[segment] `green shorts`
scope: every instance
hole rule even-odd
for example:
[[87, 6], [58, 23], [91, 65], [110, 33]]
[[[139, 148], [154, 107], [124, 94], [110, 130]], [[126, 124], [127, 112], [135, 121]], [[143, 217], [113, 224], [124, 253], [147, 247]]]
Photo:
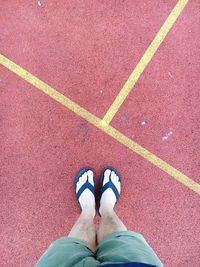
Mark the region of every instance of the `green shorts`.
[[69, 237], [63, 237], [53, 242], [42, 256], [38, 262], [34, 267], [94, 267], [110, 263], [121, 263], [134, 262], [151, 264], [159, 267], [163, 267], [163, 265], [153, 250], [148, 244], [145, 240], [143, 236], [137, 233], [130, 231], [125, 231], [121, 232], [117, 232], [111, 235], [104, 240], [99, 244], [97, 248], [96, 253], [93, 253], [85, 243], [77, 239]]

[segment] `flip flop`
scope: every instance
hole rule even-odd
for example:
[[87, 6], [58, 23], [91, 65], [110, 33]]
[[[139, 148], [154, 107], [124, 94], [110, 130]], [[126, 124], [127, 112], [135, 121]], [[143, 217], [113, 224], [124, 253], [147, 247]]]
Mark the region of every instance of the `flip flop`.
[[115, 185], [110, 178], [109, 176], [109, 182], [108, 182], [103, 186], [104, 179], [104, 175], [106, 170], [110, 170], [111, 172], [113, 171], [119, 178], [119, 182], [121, 182], [120, 174], [113, 168], [111, 167], [109, 167], [105, 169], [104, 170], [101, 176], [101, 196], [108, 188], [112, 189], [112, 190], [114, 193], [116, 198], [116, 202], [115, 204], [117, 203], [120, 195], [120, 193], [116, 187]]
[[[94, 186], [90, 183], [88, 182], [88, 178], [87, 180], [78, 191], [76, 194], [77, 199], [80, 205], [79, 199], [82, 193], [87, 189], [89, 189], [92, 193], [94, 196], [95, 198], [95, 175], [94, 177], [93, 175], [94, 181]], [[89, 171], [89, 170], [93, 172], [92, 169], [88, 168], [85, 168], [81, 170], [77, 173], [75, 180], [75, 188], [76, 190], [77, 184], [80, 178], [85, 172]], [[82, 211], [81, 204], [80, 206], [80, 207]], [[92, 174], [94, 175], [94, 173]]]

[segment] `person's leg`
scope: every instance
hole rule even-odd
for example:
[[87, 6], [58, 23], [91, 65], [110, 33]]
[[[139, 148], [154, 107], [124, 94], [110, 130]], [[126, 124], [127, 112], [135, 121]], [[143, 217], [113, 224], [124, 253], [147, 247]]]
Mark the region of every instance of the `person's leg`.
[[119, 218], [117, 215], [114, 210], [108, 210], [101, 211], [101, 215], [102, 217], [100, 226], [98, 232], [98, 244], [107, 237], [112, 234], [116, 232], [127, 231], [127, 228]]
[[93, 222], [94, 214], [93, 210], [88, 209], [83, 211], [82, 212], [80, 216], [72, 228], [68, 236], [71, 237], [78, 239], [86, 243], [88, 243], [87, 244], [93, 252], [96, 250], [96, 232], [95, 227]]
[[[80, 195], [78, 199], [82, 210], [81, 214], [77, 221], [70, 231], [69, 236], [70, 237], [76, 238], [88, 244], [92, 251], [95, 251], [96, 247], [96, 232], [95, 227], [93, 221], [93, 219], [95, 215], [95, 198], [93, 193], [89, 189], [85, 189]], [[90, 183], [94, 188], [94, 176], [93, 171], [90, 170], [83, 172], [81, 176], [78, 179], [76, 183], [76, 194], [87, 184], [85, 183]]]
[[40, 258], [34, 267], [42, 267], [46, 266], [51, 267], [72, 267], [70, 266], [79, 267], [86, 266], [91, 267], [95, 267], [99, 265], [99, 261], [97, 261], [93, 252], [96, 248], [96, 234], [94, 225], [93, 220], [95, 213], [94, 183], [94, 177], [93, 172], [89, 169], [85, 169], [80, 171], [76, 178], [75, 184], [76, 188], [76, 194], [82, 210], [81, 214], [79, 218], [71, 230], [68, 236], [62, 237], [54, 241]]
[[[98, 243], [99, 243], [107, 237], [113, 233], [127, 230], [126, 226], [122, 222], [117, 215], [114, 210], [114, 207], [116, 203], [116, 196], [111, 188], [107, 188], [103, 193], [100, 202], [100, 207], [99, 211], [101, 215], [101, 221], [97, 236], [98, 238]], [[110, 170], [106, 170], [104, 173], [104, 177], [102, 187], [104, 186], [111, 181], [117, 190], [120, 195], [121, 188], [121, 184], [119, 178], [116, 173]]]
[[98, 233], [98, 245], [96, 255], [97, 260], [101, 262], [118, 263], [122, 262], [127, 263], [133, 262], [150, 264], [156, 266], [163, 267], [163, 265], [155, 253], [145, 240], [142, 235], [132, 231], [128, 231], [126, 227], [116, 214], [114, 211], [114, 207], [119, 196], [120, 192], [120, 178], [117, 172], [107, 169], [104, 173], [103, 177], [102, 194], [100, 202], [100, 207], [99, 211], [102, 217], [101, 224]]

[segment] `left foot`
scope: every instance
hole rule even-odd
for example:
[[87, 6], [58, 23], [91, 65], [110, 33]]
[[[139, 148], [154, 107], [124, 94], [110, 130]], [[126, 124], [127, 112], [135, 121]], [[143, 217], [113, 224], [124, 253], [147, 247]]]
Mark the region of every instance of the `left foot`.
[[80, 205], [83, 213], [84, 212], [92, 213], [93, 217], [95, 216], [95, 195], [94, 197], [95, 189], [94, 174], [92, 170], [88, 168], [81, 170], [78, 174], [76, 178], [75, 184], [76, 190], [76, 194]]

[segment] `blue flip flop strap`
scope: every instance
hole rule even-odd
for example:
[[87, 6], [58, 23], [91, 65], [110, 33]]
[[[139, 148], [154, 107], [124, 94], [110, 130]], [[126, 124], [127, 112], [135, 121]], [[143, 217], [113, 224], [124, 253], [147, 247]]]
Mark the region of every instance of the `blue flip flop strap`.
[[79, 190], [76, 195], [77, 195], [78, 200], [79, 198], [83, 192], [84, 190], [89, 189], [94, 195], [94, 186], [90, 183], [88, 181], [84, 183]]
[[111, 188], [115, 195], [117, 200], [118, 200], [119, 196], [119, 193], [116, 187], [113, 183], [114, 182], [110, 181], [108, 182], [103, 186], [102, 191], [102, 195], [104, 191], [105, 192], [108, 188]]

